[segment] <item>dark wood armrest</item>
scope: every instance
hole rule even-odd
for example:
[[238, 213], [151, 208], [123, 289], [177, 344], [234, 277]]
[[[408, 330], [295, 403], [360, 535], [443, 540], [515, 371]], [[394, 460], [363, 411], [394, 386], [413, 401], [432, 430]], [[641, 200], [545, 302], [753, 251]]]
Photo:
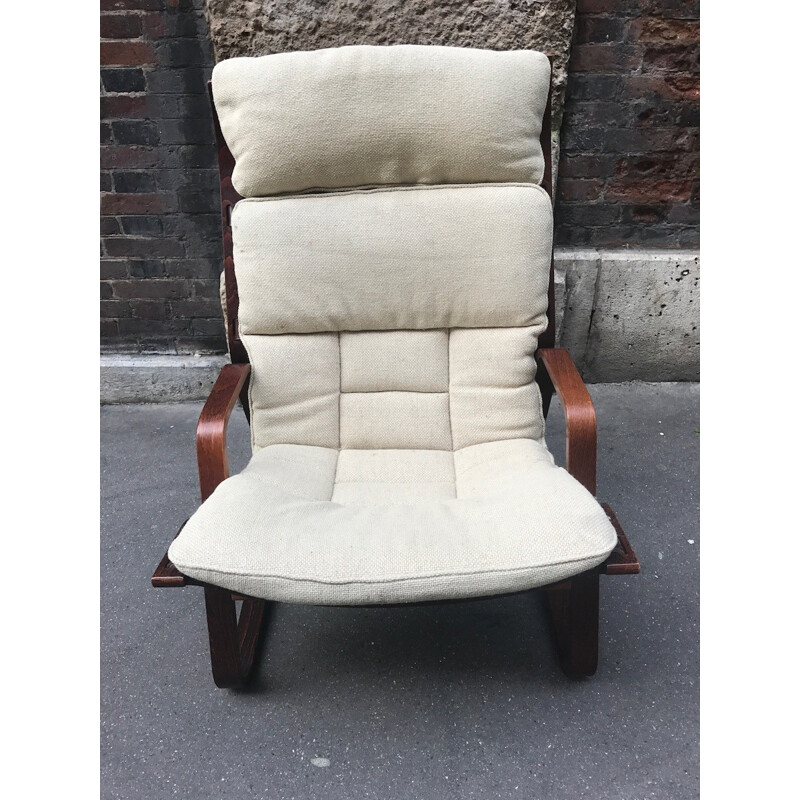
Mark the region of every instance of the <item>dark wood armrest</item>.
[[230, 364], [223, 367], [202, 410], [197, 426], [196, 443], [199, 475], [202, 501], [206, 500], [221, 482], [229, 476], [226, 443], [226, 432], [229, 419], [238, 398], [250, 375], [250, 364]]
[[562, 348], [541, 348], [537, 354], [537, 366], [546, 372], [562, 404], [566, 419], [566, 467], [569, 473], [579, 481], [594, 495], [596, 491], [596, 418], [593, 404], [590, 395], [567, 350]]

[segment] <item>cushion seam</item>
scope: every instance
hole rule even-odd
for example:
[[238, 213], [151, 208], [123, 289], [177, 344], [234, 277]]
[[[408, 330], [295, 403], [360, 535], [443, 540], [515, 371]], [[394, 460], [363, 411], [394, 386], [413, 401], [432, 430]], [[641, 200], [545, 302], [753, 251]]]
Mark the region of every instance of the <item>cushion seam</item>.
[[380, 578], [368, 580], [355, 580], [327, 581], [314, 578], [300, 578], [286, 575], [259, 573], [247, 573], [243, 572], [196, 565], [176, 564], [180, 569], [193, 569], [246, 578], [271, 578], [293, 582], [312, 583], [323, 585], [366, 585], [396, 583], [402, 583], [439, 578], [463, 577], [487, 574], [510, 574], [538, 569], [543, 569], [581, 562], [590, 561], [602, 556], [608, 555], [613, 548], [614, 544], [607, 550], [603, 550], [595, 554], [567, 560], [509, 568], [485, 569], [466, 571], [434, 573], [402, 578]]

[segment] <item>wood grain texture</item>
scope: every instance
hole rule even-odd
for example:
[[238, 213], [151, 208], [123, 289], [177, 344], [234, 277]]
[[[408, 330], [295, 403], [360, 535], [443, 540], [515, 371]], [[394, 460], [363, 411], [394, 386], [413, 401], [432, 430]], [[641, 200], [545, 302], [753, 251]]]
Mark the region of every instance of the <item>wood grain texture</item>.
[[556, 643], [562, 669], [569, 678], [587, 677], [594, 674], [597, 670], [599, 647], [599, 570], [594, 569], [573, 577], [567, 582], [545, 590], [546, 602], [555, 635]]
[[267, 601], [249, 598], [243, 600], [238, 622], [234, 597], [230, 591], [208, 585], [204, 589], [213, 680], [219, 688], [244, 688], [251, 675], [262, 633]]
[[567, 350], [560, 348], [541, 348], [537, 353], [538, 371], [546, 372], [562, 404], [566, 420], [566, 467], [569, 473], [585, 486], [592, 494], [596, 494], [596, 454], [597, 450], [595, 410], [589, 393], [578, 372]]
[[234, 406], [250, 374], [250, 364], [232, 364], [224, 366], [201, 412], [197, 427], [196, 440], [198, 467], [202, 501], [206, 500], [221, 482], [229, 476], [226, 442], [227, 425]]
[[614, 575], [623, 575], [638, 574], [640, 570], [640, 564], [636, 555], [612, 508], [607, 504], [601, 504], [609, 520], [615, 529], [618, 539], [617, 545], [602, 566], [603, 574]]

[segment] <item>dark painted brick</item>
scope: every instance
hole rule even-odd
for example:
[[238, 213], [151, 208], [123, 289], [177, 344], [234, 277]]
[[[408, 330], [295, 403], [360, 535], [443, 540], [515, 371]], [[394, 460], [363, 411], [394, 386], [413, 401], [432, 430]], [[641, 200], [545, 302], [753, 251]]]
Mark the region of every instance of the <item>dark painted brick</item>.
[[186, 281], [170, 279], [140, 279], [136, 280], [123, 280], [111, 282], [114, 297], [121, 299], [175, 299], [187, 296], [189, 287]]
[[175, 301], [170, 303], [170, 307], [173, 312], [179, 316], [193, 317], [216, 318], [221, 316], [221, 306], [219, 296], [212, 298], [199, 298]]
[[112, 289], [113, 283], [101, 281], [100, 286], [100, 299], [111, 299], [113, 296], [113, 291]]
[[603, 75], [581, 74], [571, 76], [567, 85], [567, 98], [574, 100], [584, 100], [605, 101], [614, 99], [623, 84], [622, 77], [615, 75]]
[[[118, 320], [118, 325], [120, 334], [154, 334], [169, 335], [183, 333], [187, 333], [191, 331], [191, 321], [187, 319], [163, 319], [165, 320], [131, 318], [133, 319], [122, 319]], [[136, 309], [134, 305], [134, 314]]]
[[700, 220], [700, 214], [699, 209], [693, 207], [689, 204], [679, 204], [671, 206], [667, 216], [668, 221], [672, 223], [683, 224], [698, 227]]
[[161, 140], [166, 144], [212, 144], [214, 140], [213, 127], [210, 117], [206, 119], [178, 119], [162, 120], [159, 126]]
[[604, 182], [598, 178], [588, 179], [569, 178], [563, 177], [558, 181], [557, 194], [562, 201], [588, 201], [597, 200], [601, 195]]
[[125, 234], [132, 235], [157, 235], [163, 233], [163, 225], [162, 218], [157, 216], [124, 216], [120, 218], [121, 229]]
[[113, 93], [127, 93], [144, 92], [146, 84], [143, 69], [134, 68], [118, 68], [116, 69], [101, 69], [101, 79], [105, 91]]
[[127, 262], [127, 275], [131, 278], [158, 278], [166, 276], [165, 264], [168, 263], [161, 259], [140, 259], [136, 260], [131, 260]]
[[158, 69], [149, 72], [147, 78], [147, 85], [148, 91], [157, 94], [199, 94], [203, 95], [207, 94], [207, 82], [210, 78], [211, 70], [207, 68], [187, 68], [174, 70]]
[[108, 236], [120, 234], [120, 226], [118, 220], [113, 217], [100, 217], [100, 232], [101, 236]]
[[611, 224], [619, 221], [621, 213], [620, 207], [615, 204], [606, 203], [592, 204], [578, 204], [558, 203], [556, 207], [554, 216], [558, 224], [573, 224], [581, 226], [601, 226]]
[[211, 336], [176, 337], [172, 340], [178, 354], [209, 353], [226, 352], [226, 347], [224, 335], [220, 335], [215, 337]]
[[192, 333], [198, 336], [224, 336], [224, 325], [221, 315], [217, 318], [194, 318], [191, 325]]
[[191, 191], [185, 192], [178, 192], [179, 207], [181, 211], [188, 213], [208, 213], [216, 210], [220, 207], [217, 197], [211, 192], [195, 192]]
[[107, 144], [113, 140], [112, 130], [110, 124], [101, 122], [100, 125], [100, 144]]
[[218, 280], [222, 265], [222, 245], [220, 240], [218, 247], [218, 253], [215, 258], [195, 258], [167, 259], [163, 262], [164, 275], [168, 277], [210, 279]]
[[112, 182], [111, 173], [107, 172], [100, 172], [100, 192], [108, 192], [112, 191]]
[[101, 319], [100, 322], [100, 335], [102, 339], [107, 339], [118, 335], [117, 320]]
[[207, 62], [208, 55], [206, 50], [198, 40], [189, 38], [164, 39], [159, 47], [159, 59], [161, 64], [168, 64], [172, 67], [179, 68], [183, 67], [202, 66]]
[[100, 300], [100, 312], [101, 318], [112, 319], [128, 317], [132, 316], [131, 306], [129, 301], [110, 300]]
[[140, 14], [101, 14], [100, 21], [100, 34], [102, 38], [109, 39], [134, 39], [140, 37], [142, 33], [142, 19]]
[[606, 129], [599, 127], [585, 128], [568, 125], [562, 130], [562, 145], [566, 151], [593, 152], [604, 150], [603, 145], [606, 139]]
[[183, 245], [178, 241], [170, 239], [156, 238], [115, 237], [106, 241], [106, 249], [109, 256], [150, 258], [155, 257], [181, 257], [184, 253]]
[[559, 181], [563, 178], [577, 178], [610, 177], [614, 172], [617, 158], [611, 155], [579, 154], [568, 153], [562, 155], [559, 165]]
[[212, 238], [205, 238], [194, 236], [187, 238], [185, 243], [186, 253], [187, 257], [210, 258], [221, 257], [222, 249], [221, 236], [215, 234]]
[[100, 8], [104, 11], [122, 11], [145, 10], [161, 10], [164, 4], [164, 0], [100, 0]]
[[164, 301], [146, 301], [138, 300], [133, 304], [133, 315], [139, 319], [162, 320], [167, 319], [168, 315], [168, 304]]
[[116, 121], [112, 123], [112, 128], [115, 141], [121, 144], [126, 144], [152, 146], [159, 144], [159, 133], [157, 124], [151, 121]]
[[122, 260], [101, 259], [100, 266], [100, 276], [101, 280], [109, 280], [122, 279], [127, 277], [127, 273], [126, 262]]
[[574, 42], [578, 45], [590, 43], [605, 43], [620, 42], [624, 40], [628, 22], [625, 18], [579, 14], [575, 17]]
[[114, 171], [113, 175], [115, 191], [122, 193], [143, 193], [156, 191], [156, 182], [152, 173], [144, 171], [127, 172], [119, 171]]
[[219, 298], [219, 284], [218, 280], [194, 280], [190, 282], [192, 291], [192, 296], [196, 297]]
[[180, 149], [184, 166], [189, 169], [203, 168], [207, 169], [216, 167], [216, 148], [212, 145], [192, 145]]

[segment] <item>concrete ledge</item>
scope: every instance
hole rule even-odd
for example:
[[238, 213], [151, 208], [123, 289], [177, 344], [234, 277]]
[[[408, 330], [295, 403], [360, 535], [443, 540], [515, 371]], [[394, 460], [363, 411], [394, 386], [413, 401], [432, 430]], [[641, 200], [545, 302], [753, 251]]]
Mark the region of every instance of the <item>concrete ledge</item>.
[[[607, 250], [558, 248], [555, 253], [557, 328], [558, 344], [569, 349], [584, 379], [590, 383], [637, 381], [697, 381], [699, 377], [699, 256], [698, 252], [653, 250]], [[155, 403], [205, 399], [222, 365], [229, 362], [227, 356], [127, 355], [101, 355], [101, 403]]]
[[559, 249], [555, 253], [556, 283], [557, 334], [560, 344], [569, 349], [585, 380], [592, 383], [629, 381], [699, 381], [699, 253], [695, 251]]
[[102, 355], [100, 366], [101, 403], [158, 403], [206, 399], [223, 365], [229, 362], [229, 357], [220, 355], [194, 356], [162, 355]]

